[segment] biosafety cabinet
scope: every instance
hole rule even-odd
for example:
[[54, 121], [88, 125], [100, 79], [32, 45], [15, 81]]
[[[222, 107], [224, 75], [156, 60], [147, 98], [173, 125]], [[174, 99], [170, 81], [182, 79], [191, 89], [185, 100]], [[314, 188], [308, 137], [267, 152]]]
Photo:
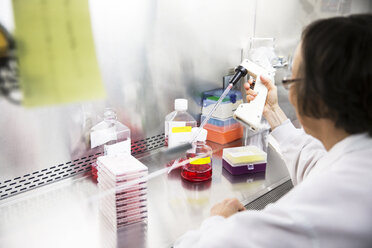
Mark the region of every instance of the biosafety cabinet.
[[[293, 109], [287, 99], [287, 91], [281, 86], [280, 79], [288, 73], [295, 49], [300, 40], [301, 32], [306, 25], [319, 18], [372, 11], [372, 2], [367, 0], [197, 0], [151, 0], [123, 1], [78, 0], [74, 1], [0, 0], [0, 23], [16, 44], [1, 58], [0, 75], [0, 247], [161, 247], [170, 247], [177, 238], [188, 230], [198, 227], [207, 216], [212, 205], [227, 197], [236, 197], [250, 209], [261, 209], [268, 203], [276, 200], [291, 188], [289, 176], [275, 144], [268, 142], [266, 171], [252, 174], [232, 175], [222, 167], [222, 150], [227, 147], [244, 146], [249, 133], [246, 129], [242, 138], [223, 145], [207, 141], [213, 152], [213, 179], [199, 184], [183, 180], [178, 170], [152, 177], [146, 182], [147, 216], [145, 221], [115, 229], [102, 217], [100, 191], [91, 174], [91, 164], [105, 152], [97, 147], [91, 148], [90, 133], [92, 127], [103, 120], [104, 109], [108, 107], [116, 110], [118, 120], [130, 129], [130, 153], [147, 167], [149, 175], [163, 169], [171, 159], [164, 151], [164, 117], [174, 109], [174, 99], [181, 98], [188, 99], [188, 111], [200, 125], [204, 92], [221, 88], [232, 69], [261, 46], [268, 48], [270, 60], [275, 71], [275, 80], [279, 94], [279, 103], [294, 124], [299, 126]], [[41, 34], [34, 37], [32, 49], [27, 51], [26, 39], [34, 34]], [[245, 95], [241, 82], [235, 89]], [[44, 56], [49, 59], [49, 63], [36, 59]], [[70, 59], [60, 62], [60, 56]], [[69, 49], [63, 48], [64, 39]], [[55, 21], [58, 15], [63, 21]]]

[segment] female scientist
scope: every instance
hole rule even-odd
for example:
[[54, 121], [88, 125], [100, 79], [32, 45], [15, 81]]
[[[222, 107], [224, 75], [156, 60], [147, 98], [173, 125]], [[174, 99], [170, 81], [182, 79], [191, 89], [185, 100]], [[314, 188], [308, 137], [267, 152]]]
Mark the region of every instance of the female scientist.
[[[268, 93], [264, 114], [272, 129], [272, 134], [279, 143], [293, 183], [295, 187], [277, 202], [267, 206], [263, 211], [244, 211], [244, 206], [236, 199], [227, 199], [211, 208], [211, 216], [203, 222], [199, 230], [190, 231], [177, 240], [175, 247], [341, 247], [372, 247], [372, 15], [367, 14], [319, 20], [309, 25], [304, 31], [294, 59], [291, 79], [284, 82], [289, 88], [289, 101], [294, 105], [297, 116], [304, 130], [297, 129], [293, 126], [279, 106], [276, 87], [267, 78], [261, 78], [268, 89]], [[246, 82], [247, 101], [254, 100], [255, 94]]]

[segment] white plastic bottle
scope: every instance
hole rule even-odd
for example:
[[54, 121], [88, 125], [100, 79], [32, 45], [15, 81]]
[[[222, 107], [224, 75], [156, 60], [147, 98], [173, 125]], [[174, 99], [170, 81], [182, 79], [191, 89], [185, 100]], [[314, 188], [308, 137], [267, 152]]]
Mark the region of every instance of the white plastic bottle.
[[[131, 148], [130, 129], [123, 124], [118, 121], [116, 113], [112, 108], [106, 108], [104, 114], [104, 120], [91, 128], [90, 134], [90, 138], [91, 148], [102, 146], [103, 147], [104, 155], [114, 155], [124, 153], [131, 154]], [[92, 165], [92, 173], [94, 178], [97, 179], [97, 174], [96, 164], [95, 161]]]
[[175, 99], [174, 108], [175, 106], [175, 111], [172, 112], [165, 117], [165, 146], [174, 147], [187, 142], [190, 142], [192, 138], [192, 134], [191, 131], [192, 127], [196, 127], [197, 123], [195, 119], [187, 112], [188, 107], [188, 103], [187, 99]]

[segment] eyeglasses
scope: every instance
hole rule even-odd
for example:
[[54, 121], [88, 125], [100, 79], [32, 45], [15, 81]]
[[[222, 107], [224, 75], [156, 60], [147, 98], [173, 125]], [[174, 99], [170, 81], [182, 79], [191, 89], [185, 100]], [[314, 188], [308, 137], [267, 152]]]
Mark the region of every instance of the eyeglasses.
[[282, 84], [285, 89], [289, 90], [289, 88], [294, 84], [292, 83], [298, 82], [302, 80], [302, 78], [299, 78], [293, 79], [290, 77], [284, 77], [282, 80]]

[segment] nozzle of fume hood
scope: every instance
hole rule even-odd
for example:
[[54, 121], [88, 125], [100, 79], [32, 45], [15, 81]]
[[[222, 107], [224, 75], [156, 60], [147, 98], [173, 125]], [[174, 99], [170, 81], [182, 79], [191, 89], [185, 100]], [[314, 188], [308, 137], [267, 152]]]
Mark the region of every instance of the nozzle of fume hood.
[[248, 72], [246, 68], [241, 65], [237, 66], [239, 67], [236, 67], [234, 76], [230, 79], [229, 84], [233, 84], [235, 86], [236, 83], [240, 81], [239, 80], [243, 77], [246, 76]]

